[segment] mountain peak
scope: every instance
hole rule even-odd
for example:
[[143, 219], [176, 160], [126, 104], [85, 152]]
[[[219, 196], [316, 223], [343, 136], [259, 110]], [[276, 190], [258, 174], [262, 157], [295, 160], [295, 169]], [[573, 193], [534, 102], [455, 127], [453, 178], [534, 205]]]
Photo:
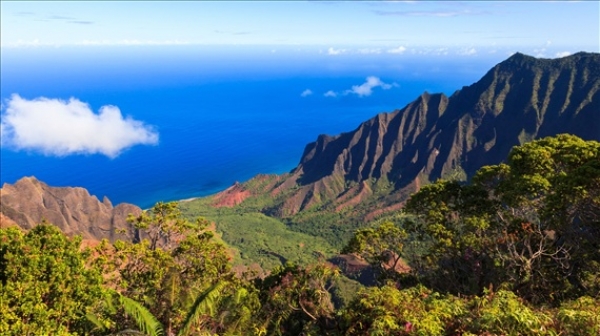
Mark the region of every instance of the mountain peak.
[[520, 52], [516, 52], [503, 62], [499, 63], [496, 67], [518, 67], [549, 66], [560, 66], [561, 64], [572, 63], [576, 63], [580, 61], [585, 60], [596, 63], [600, 61], [600, 53], [585, 52], [581, 51], [574, 54], [562, 57], [552, 58], [544, 58], [527, 55]]
[[[363, 123], [353, 131], [334, 136], [320, 135], [315, 142], [308, 144], [297, 168], [290, 173], [280, 185], [277, 193], [285, 196], [270, 213], [293, 214], [317, 205], [339, 209], [350, 202], [360, 207], [361, 201], [370, 197], [381, 197], [377, 201], [378, 206], [397, 209], [399, 204], [422, 185], [440, 179], [468, 179], [480, 166], [497, 164], [506, 158], [512, 147], [537, 138], [568, 132], [587, 140], [600, 140], [600, 54], [583, 52], [559, 59], [540, 59], [517, 52], [494, 67], [476, 83], [457, 91], [451, 97], [425, 92], [405, 107], [394, 112], [381, 114]], [[382, 188], [390, 188], [384, 193], [375, 191]]]
[[507, 59], [503, 62], [521, 62], [525, 60], [535, 60], [536, 58], [532, 56], [519, 52], [516, 52], [513, 54]]

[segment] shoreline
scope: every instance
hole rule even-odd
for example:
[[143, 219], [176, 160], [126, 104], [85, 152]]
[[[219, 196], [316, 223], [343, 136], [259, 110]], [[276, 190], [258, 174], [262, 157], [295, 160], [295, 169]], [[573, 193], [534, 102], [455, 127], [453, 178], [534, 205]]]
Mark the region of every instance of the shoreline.
[[183, 199], [177, 200], [173, 201], [175, 202], [179, 202], [177, 203], [184, 202], [189, 202], [200, 198], [202, 197], [192, 197], [190, 198]]

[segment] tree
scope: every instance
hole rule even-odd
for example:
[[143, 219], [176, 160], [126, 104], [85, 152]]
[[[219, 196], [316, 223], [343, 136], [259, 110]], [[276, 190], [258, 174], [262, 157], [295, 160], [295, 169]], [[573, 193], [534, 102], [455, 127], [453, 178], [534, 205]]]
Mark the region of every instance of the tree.
[[[198, 296], [213, 285], [228, 276], [231, 266], [229, 262], [230, 258], [225, 247], [213, 239], [214, 235], [208, 228], [209, 222], [200, 218], [193, 224], [182, 217], [176, 203], [165, 203], [159, 202], [151, 210], [145, 211], [138, 217], [130, 216], [129, 221], [138, 230], [142, 241], [138, 243], [118, 241], [111, 245], [106, 243], [100, 245], [97, 250], [97, 265], [103, 269], [103, 273], [115, 275], [110, 282], [114, 290], [126, 297], [145, 304], [148, 309], [160, 322], [165, 328], [165, 332], [170, 335], [180, 328], [188, 311]], [[123, 310], [117, 319], [119, 325], [135, 325]]]
[[261, 309], [259, 313], [259, 321], [257, 329], [257, 334], [270, 335], [324, 335], [331, 334], [335, 329], [334, 309], [329, 290], [333, 283], [332, 280], [336, 278], [339, 274], [337, 270], [331, 266], [321, 263], [304, 268], [289, 263], [282, 267], [276, 268], [271, 275], [262, 280], [257, 280], [257, 287], [260, 291]]
[[546, 138], [513, 148], [506, 164], [482, 167], [475, 175], [470, 186], [441, 180], [423, 188], [408, 200], [405, 210], [419, 217], [415, 230], [426, 235], [433, 243], [432, 248], [426, 256], [430, 266], [429, 283], [436, 288], [457, 293], [480, 294], [491, 285], [495, 286], [504, 285], [533, 302], [551, 301], [583, 295], [598, 295], [600, 287], [600, 143], [593, 141], [584, 141], [570, 134]]
[[497, 247], [502, 264], [508, 271], [509, 280], [517, 285], [513, 287], [519, 294], [532, 300], [543, 300], [548, 297], [555, 300], [584, 295], [600, 295], [600, 142], [586, 141], [571, 135], [563, 134], [555, 137], [549, 137], [514, 148], [509, 155], [508, 164], [482, 168], [474, 178], [473, 183], [485, 190], [497, 205], [493, 213], [495, 221], [504, 224], [506, 231]]
[[87, 317], [92, 315], [99, 324], [110, 325], [110, 320], [101, 304], [107, 294], [102, 285], [102, 275], [95, 269], [88, 267], [91, 250], [81, 248], [82, 237], [68, 238], [56, 227], [44, 222], [25, 233], [15, 228], [0, 229], [0, 266], [0, 317], [0, 335], [50, 335], [92, 334], [98, 331], [95, 324]]
[[342, 251], [342, 253], [356, 253], [364, 259], [371, 265], [380, 284], [384, 283], [387, 279], [397, 279], [401, 271], [407, 271], [402, 259], [404, 246], [407, 236], [406, 232], [391, 222], [385, 222], [375, 228], [368, 228], [357, 230], [355, 234], [348, 244]]
[[381, 287], [372, 287], [361, 291], [358, 295], [341, 313], [343, 335], [435, 335], [458, 334], [461, 317], [467, 314], [466, 303], [453, 296], [443, 296], [422, 286], [416, 286], [408, 289], [400, 290], [388, 284]]
[[421, 280], [435, 290], [470, 295], [480, 294], [491, 285], [498, 285], [500, 280], [493, 253], [495, 249], [494, 237], [489, 233], [498, 229], [489, 212], [496, 204], [489, 199], [487, 192], [476, 186], [462, 185], [458, 182], [440, 180], [433, 184], [425, 186], [408, 200], [404, 210], [418, 217], [407, 229], [420, 239], [428, 243], [428, 250], [422, 255], [423, 262], [416, 270]]

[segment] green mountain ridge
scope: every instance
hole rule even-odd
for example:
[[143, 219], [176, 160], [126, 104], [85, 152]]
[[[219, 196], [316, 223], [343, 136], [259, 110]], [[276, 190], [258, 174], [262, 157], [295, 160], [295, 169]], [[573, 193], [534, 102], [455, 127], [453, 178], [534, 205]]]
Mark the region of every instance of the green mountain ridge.
[[[600, 54], [579, 53], [562, 59], [544, 60], [517, 54], [493, 68], [479, 82], [458, 91], [450, 97], [440, 94], [425, 93], [401, 110], [380, 114], [360, 125], [356, 130], [333, 137], [322, 135], [314, 142], [307, 145], [299, 165], [288, 178], [301, 188], [279, 206], [281, 214], [293, 214], [324, 202], [318, 197], [325, 195], [327, 199], [340, 197], [350, 189], [336, 178], [342, 176], [344, 182], [357, 183], [385, 178], [394, 184], [394, 192], [417, 189], [420, 182], [432, 181], [462, 169], [470, 177], [481, 166], [501, 162], [512, 147], [533, 139], [560, 133], [574, 134], [588, 140], [598, 140], [600, 136]], [[276, 187], [283, 189], [291, 183], [287, 180]]]
[[[286, 175], [260, 175], [201, 202], [215, 208], [227, 207], [238, 213], [259, 213], [278, 220], [292, 230], [323, 238], [335, 247], [341, 249], [355, 230], [379, 218], [396, 216], [407, 198], [422, 186], [438, 179], [467, 180], [482, 166], [501, 163], [505, 159], [512, 147], [542, 137], [564, 133], [574, 134], [586, 140], [600, 140], [600, 53], [580, 53], [558, 59], [538, 59], [518, 52], [489, 70], [478, 82], [462, 88], [451, 95], [425, 93], [403, 108], [389, 113], [382, 113], [364, 122], [354, 130], [334, 136], [320, 135], [316, 141], [307, 145], [298, 166]], [[183, 213], [208, 214], [192, 201], [183, 206]]]

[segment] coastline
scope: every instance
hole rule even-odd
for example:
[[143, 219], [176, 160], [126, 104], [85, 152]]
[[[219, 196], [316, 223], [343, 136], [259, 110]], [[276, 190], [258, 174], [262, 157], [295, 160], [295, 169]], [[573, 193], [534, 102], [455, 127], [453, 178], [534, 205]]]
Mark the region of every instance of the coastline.
[[188, 198], [177, 200], [174, 201], [180, 203], [183, 202], [189, 202], [200, 198], [202, 197], [190, 197], [192, 198]]

